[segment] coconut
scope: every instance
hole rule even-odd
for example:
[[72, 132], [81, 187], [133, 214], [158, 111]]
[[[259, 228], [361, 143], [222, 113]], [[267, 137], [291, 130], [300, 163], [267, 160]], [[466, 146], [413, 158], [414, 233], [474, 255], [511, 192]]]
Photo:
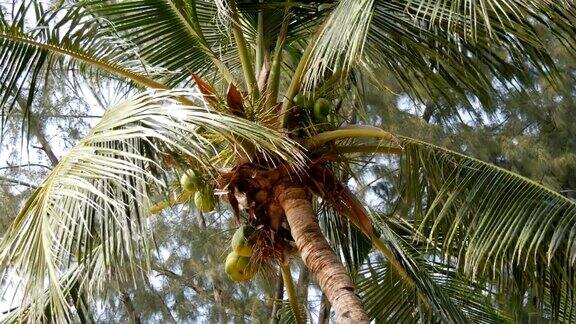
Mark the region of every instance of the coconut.
[[314, 100], [310, 97], [309, 93], [300, 93], [295, 96], [293, 100], [296, 105], [302, 108], [309, 109], [313, 108]]
[[196, 173], [192, 170], [188, 170], [181, 176], [180, 183], [181, 187], [186, 191], [190, 193], [193, 193], [197, 191], [201, 188], [202, 184], [201, 178], [196, 175]]
[[307, 99], [304, 95], [300, 93], [293, 97], [294, 104], [298, 106], [298, 107], [305, 108], [307, 105]]
[[211, 190], [205, 189], [204, 190], [200, 190], [195, 193], [194, 200], [196, 207], [202, 212], [209, 212], [215, 209], [215, 199], [213, 194]]
[[330, 113], [331, 109], [331, 102], [324, 98], [319, 98], [315, 101], [314, 106], [314, 116], [317, 121], [326, 121], [327, 117]]
[[253, 250], [252, 245], [250, 241], [250, 237], [254, 232], [254, 227], [247, 225], [243, 225], [237, 229], [232, 238], [231, 244], [233, 251], [237, 253], [238, 255], [248, 257], [252, 255]]
[[233, 281], [240, 282], [249, 280], [254, 277], [257, 271], [250, 263], [250, 257], [240, 256], [235, 252], [231, 252], [227, 257], [225, 263], [225, 271], [228, 275]]

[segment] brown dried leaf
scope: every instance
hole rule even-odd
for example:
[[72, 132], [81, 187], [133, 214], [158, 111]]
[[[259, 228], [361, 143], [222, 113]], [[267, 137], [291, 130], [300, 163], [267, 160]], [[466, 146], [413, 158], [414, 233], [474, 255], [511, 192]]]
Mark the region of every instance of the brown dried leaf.
[[243, 98], [241, 93], [233, 83], [230, 83], [229, 87], [228, 88], [227, 99], [227, 103], [231, 113], [236, 116], [242, 117], [244, 114]]
[[198, 88], [203, 95], [204, 97], [211, 105], [215, 105], [217, 103], [216, 92], [212, 86], [197, 75], [196, 74], [192, 74], [192, 76]]

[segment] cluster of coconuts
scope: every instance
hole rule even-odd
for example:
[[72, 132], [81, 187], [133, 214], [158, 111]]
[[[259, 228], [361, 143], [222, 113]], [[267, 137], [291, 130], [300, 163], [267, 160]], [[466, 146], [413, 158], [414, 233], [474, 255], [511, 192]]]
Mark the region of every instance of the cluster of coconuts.
[[310, 112], [315, 122], [324, 123], [328, 121], [328, 117], [332, 109], [332, 104], [327, 98], [321, 97], [314, 99], [309, 95], [304, 93], [299, 93], [294, 97], [293, 101], [296, 106], [306, 109]]
[[255, 230], [251, 225], [243, 225], [237, 229], [232, 238], [231, 244], [232, 250], [228, 255], [225, 262], [225, 271], [232, 280], [236, 282], [240, 282], [250, 280], [256, 274], [257, 270], [251, 262], [251, 258], [253, 251], [253, 247], [254, 243], [251, 237]]
[[184, 191], [194, 196], [194, 202], [197, 208], [202, 212], [209, 212], [214, 210], [216, 203], [212, 188], [206, 184], [202, 177], [192, 170], [188, 170], [182, 174], [180, 181], [181, 186]]

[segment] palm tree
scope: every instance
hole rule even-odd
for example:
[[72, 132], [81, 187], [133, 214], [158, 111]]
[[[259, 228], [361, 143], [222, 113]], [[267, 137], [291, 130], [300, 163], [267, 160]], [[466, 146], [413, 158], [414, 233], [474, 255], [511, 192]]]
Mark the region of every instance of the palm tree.
[[[215, 197], [222, 202], [219, 209], [230, 208], [237, 223], [252, 226], [249, 272], [281, 269], [297, 322], [303, 321], [291, 281], [288, 262], [300, 256], [334, 309], [339, 323], [367, 323], [371, 318], [384, 321], [438, 321], [457, 322], [519, 319], [526, 298], [540, 317], [564, 321], [575, 321], [576, 203], [526, 178], [459, 153], [358, 122], [362, 114], [361, 89], [365, 81], [386, 92], [386, 80], [392, 78], [417, 99], [427, 97], [489, 108], [494, 88], [520, 86], [531, 79], [526, 62], [555, 83], [559, 76], [537, 29], [543, 26], [570, 48], [574, 47], [576, 8], [571, 1], [324, 0], [320, 1], [218, 0], [133, 0], [125, 1], [60, 1], [49, 5], [30, 0], [0, 12], [0, 78], [2, 122], [10, 118], [15, 97], [33, 101], [35, 90], [55, 68], [93, 88], [120, 85], [137, 95], [108, 110], [97, 126], [64, 158], [28, 200], [1, 241], [0, 265], [21, 278], [23, 299], [9, 320], [85, 321], [90, 299], [104, 290], [106, 280], [130, 281], [150, 268], [148, 252], [151, 244], [150, 215], [170, 206], [194, 199], [199, 209], [211, 210]], [[371, 210], [350, 190], [345, 179], [357, 172], [355, 161], [376, 154], [390, 156], [398, 166], [398, 188], [394, 211], [386, 215]], [[519, 298], [518, 307], [511, 307], [511, 298]], [[372, 248], [386, 258], [373, 258]]]

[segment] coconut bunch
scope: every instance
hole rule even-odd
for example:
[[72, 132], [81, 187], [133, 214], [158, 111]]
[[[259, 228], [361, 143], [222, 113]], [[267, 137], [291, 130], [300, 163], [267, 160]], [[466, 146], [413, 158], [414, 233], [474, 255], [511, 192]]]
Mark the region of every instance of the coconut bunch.
[[318, 92], [314, 93], [308, 91], [304, 91], [297, 94], [292, 101], [292, 110], [288, 124], [288, 128], [292, 129], [297, 138], [304, 138], [317, 133], [323, 130], [327, 130], [335, 126], [335, 110], [331, 98]]
[[231, 246], [232, 250], [228, 255], [225, 262], [225, 271], [232, 280], [238, 282], [246, 281], [252, 279], [257, 272], [258, 267], [255, 261], [252, 257], [254, 249], [255, 237], [255, 228], [249, 225], [241, 225], [235, 232], [231, 241]]
[[198, 173], [191, 169], [189, 169], [182, 174], [180, 181], [181, 188], [189, 197], [193, 197], [193, 200], [198, 210], [205, 213], [214, 210], [216, 204], [216, 200], [214, 196], [214, 188]]
[[312, 121], [316, 123], [328, 123], [328, 117], [332, 111], [332, 103], [328, 99], [324, 97], [320, 97], [314, 98], [314, 96], [307, 92], [303, 92], [296, 95], [293, 100], [294, 104], [300, 108], [302, 108], [312, 117]]

